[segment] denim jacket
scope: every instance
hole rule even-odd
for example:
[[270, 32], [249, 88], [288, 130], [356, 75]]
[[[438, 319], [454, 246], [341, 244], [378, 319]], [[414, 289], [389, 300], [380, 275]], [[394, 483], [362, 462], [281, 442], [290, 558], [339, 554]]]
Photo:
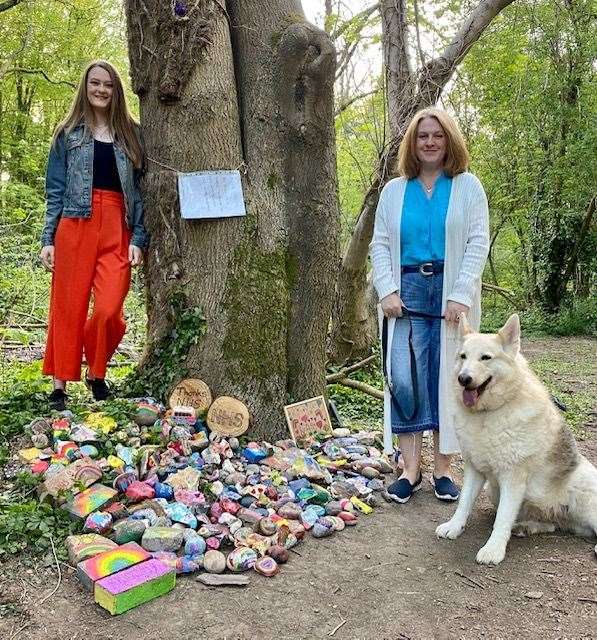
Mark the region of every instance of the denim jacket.
[[[41, 239], [42, 246], [53, 245], [56, 230], [60, 217], [71, 218], [89, 218], [91, 214], [94, 146], [93, 139], [82, 124], [77, 126], [67, 135], [62, 131], [51, 148], [48, 161], [46, 179], [46, 217]], [[143, 205], [138, 186], [140, 172], [135, 169], [130, 159], [116, 141], [114, 147], [115, 158], [124, 198], [126, 214], [126, 224], [132, 231], [131, 244], [143, 248], [147, 246], [148, 238], [144, 223]]]

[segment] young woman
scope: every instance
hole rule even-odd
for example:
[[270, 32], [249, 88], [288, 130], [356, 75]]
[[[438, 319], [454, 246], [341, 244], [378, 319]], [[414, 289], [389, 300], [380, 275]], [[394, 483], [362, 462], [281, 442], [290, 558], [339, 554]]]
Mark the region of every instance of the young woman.
[[458, 344], [457, 327], [460, 314], [465, 313], [471, 325], [479, 328], [481, 279], [489, 247], [487, 199], [480, 181], [468, 171], [468, 154], [464, 140], [454, 120], [444, 110], [429, 108], [417, 113], [409, 125], [399, 150], [398, 170], [402, 177], [389, 181], [381, 193], [376, 215], [373, 239], [370, 248], [373, 267], [373, 279], [386, 325], [386, 376], [389, 383], [385, 389], [384, 433], [385, 449], [391, 451], [392, 433], [397, 434], [404, 465], [402, 474], [387, 490], [395, 501], [404, 503], [422, 486], [421, 464], [422, 432], [434, 430], [434, 466], [433, 481], [436, 498], [444, 500], [457, 500], [459, 492], [450, 475], [451, 454], [459, 450], [453, 424], [452, 397], [449, 380]]
[[[43, 369], [43, 374], [53, 376], [54, 389], [49, 398], [52, 408], [63, 411], [67, 399], [65, 382], [80, 380], [83, 350], [87, 363], [86, 382], [97, 400], [106, 399], [110, 393], [105, 378], [107, 364], [123, 336], [126, 328], [123, 315], [123, 304], [130, 285], [131, 267], [141, 264], [147, 240], [144, 224], [143, 207], [138, 188], [138, 179], [143, 163], [143, 152], [138, 127], [128, 110], [120, 76], [112, 65], [104, 61], [93, 61], [83, 73], [69, 114], [56, 130], [49, 155], [46, 180], [47, 209], [40, 258], [45, 267], [53, 272], [47, 341]], [[91, 295], [93, 293], [93, 310], [88, 318]]]

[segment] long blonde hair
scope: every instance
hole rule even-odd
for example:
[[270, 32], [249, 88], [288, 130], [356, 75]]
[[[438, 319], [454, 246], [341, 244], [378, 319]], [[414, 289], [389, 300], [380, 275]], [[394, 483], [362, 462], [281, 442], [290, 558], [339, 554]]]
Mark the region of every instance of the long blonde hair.
[[116, 141], [121, 145], [124, 151], [136, 168], [140, 168], [143, 163], [143, 152], [138, 133], [139, 125], [132, 116], [128, 108], [121, 78], [115, 67], [109, 62], [102, 60], [93, 60], [83, 72], [68, 115], [56, 128], [53, 142], [63, 130], [67, 136], [72, 129], [83, 123], [87, 131], [91, 131], [94, 121], [94, 113], [87, 96], [87, 81], [90, 70], [95, 67], [99, 67], [105, 70], [110, 75], [113, 87], [113, 91], [108, 114], [108, 123]]
[[420, 110], [416, 113], [409, 124], [399, 149], [398, 166], [398, 174], [411, 178], [418, 176], [420, 169], [420, 163], [416, 154], [416, 146], [417, 132], [419, 124], [424, 118], [431, 117], [437, 120], [446, 135], [446, 155], [444, 161], [444, 170], [451, 177], [468, 170], [469, 162], [469, 155], [464, 138], [455, 120], [445, 111], [438, 108], [431, 107]]

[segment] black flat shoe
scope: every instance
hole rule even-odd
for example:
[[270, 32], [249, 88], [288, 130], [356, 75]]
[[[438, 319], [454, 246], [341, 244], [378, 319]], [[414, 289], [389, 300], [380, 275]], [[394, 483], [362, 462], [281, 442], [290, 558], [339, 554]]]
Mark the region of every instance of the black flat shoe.
[[106, 400], [111, 394], [110, 388], [104, 379], [90, 379], [85, 376], [85, 384], [91, 391], [94, 399], [98, 401]]
[[58, 411], [64, 411], [66, 408], [66, 402], [68, 397], [63, 389], [58, 388], [53, 390], [51, 394], [49, 394], [48, 399], [49, 404], [52, 409]]

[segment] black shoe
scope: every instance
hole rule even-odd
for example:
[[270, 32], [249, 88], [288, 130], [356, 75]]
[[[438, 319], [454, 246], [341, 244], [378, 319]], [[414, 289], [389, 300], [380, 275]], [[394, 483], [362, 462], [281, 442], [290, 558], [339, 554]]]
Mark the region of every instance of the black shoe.
[[98, 401], [106, 400], [111, 394], [110, 388], [104, 379], [90, 379], [86, 377], [85, 380], [86, 385], [91, 391], [94, 399]]
[[66, 402], [68, 397], [63, 389], [58, 388], [53, 390], [51, 394], [49, 394], [48, 399], [51, 409], [58, 411], [64, 411], [66, 408]]

